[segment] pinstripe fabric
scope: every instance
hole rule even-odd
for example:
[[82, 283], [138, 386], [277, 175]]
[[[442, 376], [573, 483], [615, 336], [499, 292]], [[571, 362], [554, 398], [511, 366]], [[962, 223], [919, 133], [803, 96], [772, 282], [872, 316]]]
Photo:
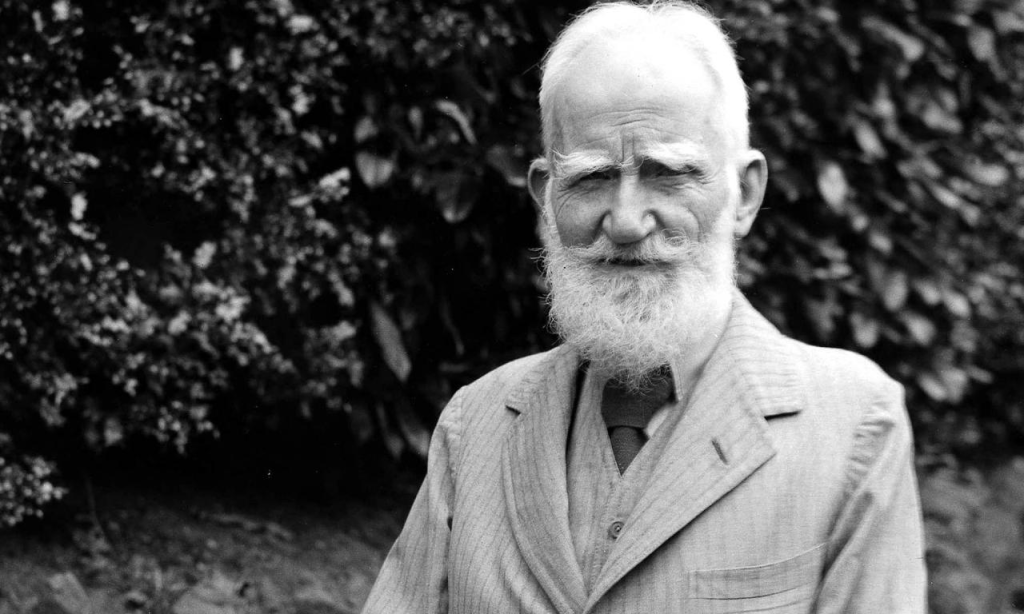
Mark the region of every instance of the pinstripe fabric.
[[682, 407], [672, 405], [665, 426], [648, 441], [624, 473], [620, 475], [612, 450], [606, 424], [601, 414], [603, 380], [587, 375], [576, 405], [569, 445], [567, 473], [568, 477], [569, 510], [570, 528], [577, 559], [588, 591], [593, 588], [617, 538], [610, 533], [612, 524], [626, 520], [643, 492], [664, 447], [673, 423], [682, 412]]
[[660, 458], [590, 590], [586, 587], [571, 538], [566, 476], [566, 447], [579, 359], [565, 347], [510, 363], [460, 391], [443, 413], [432, 441], [428, 473], [405, 527], [383, 566], [364, 612], [543, 613], [727, 612], [830, 613], [924, 613], [924, 576], [919, 505], [912, 467], [912, 445], [900, 387], [870, 362], [849, 352], [811, 347], [783, 338], [737, 294], [729, 326], [704, 370], [685, 413], [668, 429]]

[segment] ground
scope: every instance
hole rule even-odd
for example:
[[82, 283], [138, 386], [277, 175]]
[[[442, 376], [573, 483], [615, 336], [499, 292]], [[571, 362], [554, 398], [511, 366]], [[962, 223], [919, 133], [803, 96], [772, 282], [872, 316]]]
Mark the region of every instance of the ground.
[[0, 614], [118, 614], [126, 611], [153, 614], [330, 614], [358, 612], [390, 544], [397, 535], [416, 488], [411, 477], [377, 494], [363, 492], [358, 500], [344, 500], [325, 505], [272, 493], [235, 493], [222, 490], [139, 486], [94, 488], [93, 505], [86, 500], [63, 529], [48, 524], [0, 534]]
[[[178, 485], [95, 487], [61, 523], [37, 524], [0, 534], [0, 614], [115, 614], [135, 612], [153, 614], [333, 614], [358, 612], [389, 546], [397, 534], [416, 489], [417, 475], [403, 475], [382, 489], [363, 490], [359, 496], [325, 505], [277, 495]], [[921, 485], [927, 536], [932, 614], [1012, 614], [1024, 612], [1024, 459], [1017, 459], [988, 470], [927, 469], [921, 473]]]

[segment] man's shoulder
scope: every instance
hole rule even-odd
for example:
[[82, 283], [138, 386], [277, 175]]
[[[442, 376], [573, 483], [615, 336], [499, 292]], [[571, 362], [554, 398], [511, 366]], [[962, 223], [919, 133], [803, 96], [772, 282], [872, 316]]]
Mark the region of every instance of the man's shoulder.
[[495, 368], [469, 384], [459, 389], [439, 419], [439, 425], [448, 431], [460, 433], [458, 437], [489, 445], [514, 418], [515, 413], [505, 408], [516, 405], [526, 398], [533, 387], [547, 371], [546, 364], [558, 359], [559, 347], [555, 349], [518, 358]]
[[818, 404], [825, 402], [832, 407], [849, 406], [863, 406], [880, 397], [892, 398], [895, 392], [902, 394], [902, 389], [881, 367], [868, 357], [849, 350], [811, 345], [787, 336], [744, 300], [734, 316], [736, 332], [731, 342], [737, 356], [744, 356], [744, 365], [751, 377], [762, 383], [788, 390], [798, 396], [805, 396], [805, 403]]
[[768, 379], [773, 373], [785, 374], [784, 379], [793, 384], [812, 389], [840, 381], [863, 390], [888, 389], [897, 384], [876, 363], [864, 355], [845, 349], [812, 345], [790, 337], [781, 331], [743, 297], [739, 295], [727, 335], [735, 355], [745, 357], [745, 366], [751, 369], [763, 371]]
[[803, 361], [812, 380], [821, 380], [830, 381], [838, 378], [852, 385], [871, 390], [889, 388], [896, 383], [878, 364], [869, 358], [856, 352], [840, 348], [816, 346], [790, 339], [790, 342], [797, 345], [803, 357]]
[[463, 388], [460, 393], [468, 404], [478, 404], [490, 401], [496, 401], [503, 404], [509, 396], [527, 386], [543, 373], [545, 363], [555, 359], [562, 348], [555, 348], [550, 350], [529, 355], [510, 361], [491, 370]]
[[830, 428], [838, 428], [842, 431], [864, 425], [869, 422], [882, 422], [890, 424], [908, 424], [904, 400], [903, 387], [870, 358], [846, 349], [815, 346], [789, 339], [797, 350], [804, 383], [805, 408], [811, 416], [817, 416]]
[[515, 359], [496, 367], [473, 382], [469, 386], [492, 386], [518, 382], [524, 377], [529, 375], [538, 369], [545, 361], [554, 359], [558, 353], [565, 350], [561, 346], [549, 350], [528, 355]]

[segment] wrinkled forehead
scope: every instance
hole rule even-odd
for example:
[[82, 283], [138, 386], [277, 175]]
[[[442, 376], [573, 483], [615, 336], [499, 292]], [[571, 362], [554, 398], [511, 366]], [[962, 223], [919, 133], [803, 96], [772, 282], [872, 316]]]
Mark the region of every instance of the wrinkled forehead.
[[611, 41], [594, 42], [582, 49], [553, 91], [551, 112], [552, 145], [558, 152], [598, 140], [612, 138], [635, 138], [672, 140], [701, 138], [702, 133], [725, 131], [723, 114], [716, 112], [720, 89], [715, 76], [698, 54], [680, 41], [659, 37], [648, 40], [638, 37], [624, 37]]

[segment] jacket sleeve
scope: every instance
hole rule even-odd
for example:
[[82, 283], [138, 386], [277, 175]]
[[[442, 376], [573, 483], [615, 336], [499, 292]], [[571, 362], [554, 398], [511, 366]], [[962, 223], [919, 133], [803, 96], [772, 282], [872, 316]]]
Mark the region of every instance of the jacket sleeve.
[[448, 555], [455, 481], [453, 461], [456, 457], [460, 430], [461, 391], [453, 398], [442, 414], [433, 435], [428, 455], [427, 474], [414, 502], [401, 534], [388, 554], [363, 610], [363, 614], [403, 614], [407, 613], [438, 614], [448, 612]]
[[820, 614], [926, 614], [926, 586], [920, 501], [914, 469], [912, 435], [904, 404], [902, 387], [889, 379], [881, 396], [864, 416], [856, 430], [846, 478], [846, 499], [829, 540], [828, 563], [818, 596], [816, 612]]

